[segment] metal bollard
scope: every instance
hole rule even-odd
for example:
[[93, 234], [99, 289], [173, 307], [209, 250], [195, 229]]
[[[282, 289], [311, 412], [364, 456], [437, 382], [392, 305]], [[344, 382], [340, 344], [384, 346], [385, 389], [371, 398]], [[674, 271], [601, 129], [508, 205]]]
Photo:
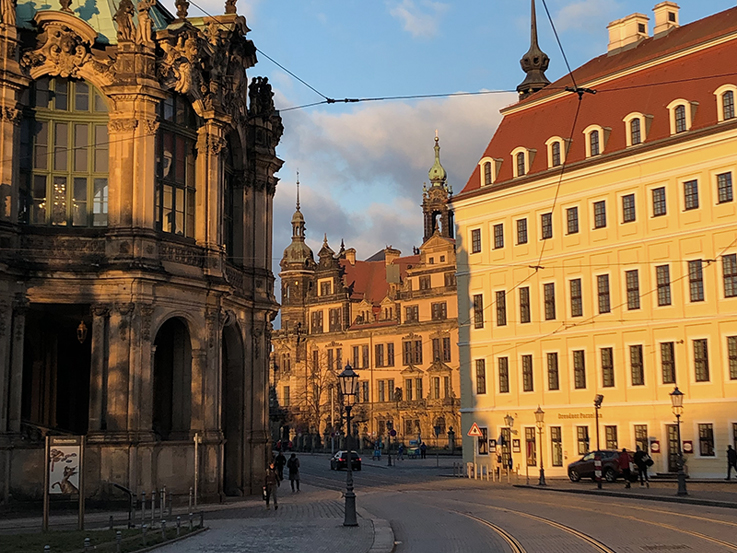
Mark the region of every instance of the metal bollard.
[[204, 527], [204, 512], [202, 511], [200, 511], [200, 522], [199, 527], [202, 528]]
[[178, 537], [180, 536], [181, 528], [181, 517], [179, 516], [177, 516], [176, 521], [176, 536]]
[[161, 495], [161, 517], [162, 519], [165, 515], [165, 508], [167, 504], [166, 498], [167, 499], [166, 487], [165, 486], [162, 488]]
[[50, 553], [51, 549], [49, 545], [45, 545], [44, 548], [44, 553]]
[[193, 529], [193, 513], [191, 512], [189, 512], [189, 531], [192, 531]]
[[110, 515], [109, 520], [109, 529], [112, 530], [114, 529], [114, 520], [113, 515]]
[[89, 539], [88, 537], [84, 539], [84, 549], [85, 553], [89, 552], [91, 548], [90, 537]]
[[172, 515], [172, 511], [173, 495], [169, 493], [168, 513], [168, 516], [171, 517]]
[[162, 537], [165, 542], [166, 540], [166, 520], [162, 519], [161, 522], [161, 527]]
[[153, 529], [153, 527], [155, 523], [155, 491], [151, 491], [151, 526]]
[[147, 541], [146, 539], [148, 527], [146, 524], [143, 524], [142, 527], [142, 531], [143, 545], [145, 546], [147, 545]]
[[121, 553], [122, 535], [121, 531], [117, 531], [116, 534], [116, 553]]
[[141, 525], [143, 526], [145, 522], [146, 499], [146, 496], [145, 491], [141, 491]]
[[191, 486], [189, 489], [189, 505], [188, 512], [192, 513], [193, 494], [193, 489]]

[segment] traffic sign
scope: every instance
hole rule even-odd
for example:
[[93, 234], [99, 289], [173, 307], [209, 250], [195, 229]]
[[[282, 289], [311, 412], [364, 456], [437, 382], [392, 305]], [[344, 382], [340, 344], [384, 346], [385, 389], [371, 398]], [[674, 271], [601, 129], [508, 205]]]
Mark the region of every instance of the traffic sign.
[[397, 433], [395, 429], [391, 429], [389, 433], [390, 435], [390, 436], [394, 437], [398, 434]]
[[474, 422], [469, 431], [467, 435], [470, 437], [483, 437], [483, 434], [481, 430], [476, 422]]

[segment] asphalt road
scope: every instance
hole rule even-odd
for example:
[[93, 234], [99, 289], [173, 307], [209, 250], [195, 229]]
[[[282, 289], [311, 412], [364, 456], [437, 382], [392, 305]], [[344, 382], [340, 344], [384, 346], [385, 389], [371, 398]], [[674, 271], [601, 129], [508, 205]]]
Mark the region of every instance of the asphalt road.
[[[410, 460], [392, 468], [364, 459], [363, 470], [354, 474], [357, 504], [378, 517], [390, 521], [395, 534], [397, 553], [468, 552], [559, 553], [628, 553], [654, 551], [737, 552], [737, 510], [609, 497], [563, 494], [515, 488], [508, 485], [448, 477], [449, 469], [420, 468]], [[344, 490], [346, 473], [330, 471], [328, 457], [303, 455], [301, 459], [304, 482], [334, 490]]]

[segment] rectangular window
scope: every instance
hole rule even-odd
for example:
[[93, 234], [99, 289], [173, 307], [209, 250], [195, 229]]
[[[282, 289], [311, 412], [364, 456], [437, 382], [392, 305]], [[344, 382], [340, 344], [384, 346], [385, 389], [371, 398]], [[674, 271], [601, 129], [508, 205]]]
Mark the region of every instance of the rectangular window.
[[479, 294], [473, 296], [473, 309], [474, 329], [480, 329], [484, 327], [483, 306], [483, 295]]
[[715, 454], [714, 445], [713, 428], [713, 424], [698, 424], [699, 434], [700, 455], [713, 457]]
[[629, 310], [633, 310], [640, 309], [639, 277], [638, 270], [625, 271], [627, 291], [627, 305]]
[[697, 180], [692, 180], [684, 182], [684, 202], [685, 210], [695, 209], [699, 207], [698, 182]]
[[520, 310], [520, 323], [528, 323], [531, 321], [530, 306], [530, 291], [529, 287], [522, 287], [519, 292]]
[[622, 197], [623, 223], [633, 222], [636, 220], [635, 201], [635, 194], [629, 194]]
[[433, 377], [431, 380], [431, 397], [434, 399], [440, 399], [440, 377]]
[[509, 393], [510, 389], [509, 382], [509, 376], [508, 357], [500, 357], [498, 360], [499, 384], [499, 393]]
[[327, 352], [327, 359], [328, 369], [331, 371], [335, 371], [334, 350], [332, 349], [328, 349]]
[[413, 383], [412, 379], [405, 379], [404, 398], [405, 401], [412, 401], [413, 399]]
[[673, 384], [676, 382], [675, 363], [674, 342], [660, 342], [661, 368], [663, 384]]
[[388, 401], [395, 401], [395, 383], [393, 379], [389, 379], [391, 380], [387, 380], [387, 387]]
[[566, 210], [567, 220], [567, 234], [575, 234], [579, 232], [578, 207], [573, 207]]
[[412, 351], [412, 360], [414, 365], [422, 365], [423, 361], [423, 343], [421, 339], [420, 340], [416, 340], [412, 342], [413, 346]]
[[412, 342], [408, 341], [403, 341], [403, 365], [412, 365]]
[[586, 389], [585, 356], [583, 350], [577, 350], [573, 351], [574, 369], [574, 385], [575, 389]]
[[708, 356], [708, 348], [706, 339], [698, 339], [693, 341], [695, 376], [695, 380], [698, 382], [706, 382], [710, 380]]
[[316, 334], [323, 333], [323, 311], [316, 311], [311, 313], [311, 333]]
[[536, 427], [526, 427], [525, 430], [526, 452], [526, 462], [528, 467], [537, 465], [536, 454], [537, 450], [536, 443]]
[[658, 306], [666, 306], [671, 305], [672, 301], [671, 296], [671, 290], [669, 270], [669, 265], [656, 266], [656, 274], [658, 298]]
[[652, 194], [653, 216], [655, 217], [659, 216], [663, 216], [667, 214], [666, 199], [666, 191], [665, 187], [659, 187], [652, 190]]
[[407, 323], [414, 322], [418, 322], [419, 318], [419, 306], [415, 305], [413, 306], [409, 306], [405, 307], [405, 322]]
[[602, 385], [604, 387], [614, 387], [615, 383], [613, 360], [613, 348], [609, 347], [605, 348], [601, 348]]
[[388, 343], [387, 345], [386, 343], [387, 349], [387, 358], [386, 365], [389, 367], [393, 367], [395, 363], [394, 362], [394, 343]]
[[648, 453], [650, 449], [649, 446], [648, 434], [647, 425], [634, 425], [634, 432], [635, 442], [636, 446], [639, 446], [642, 451]]
[[288, 386], [284, 386], [283, 389], [282, 402], [282, 406], [287, 408], [290, 404], [290, 387]]
[[586, 455], [589, 451], [589, 434], [587, 426], [576, 426], [577, 433], [577, 437], [578, 455]]
[[431, 304], [432, 320], [445, 320], [447, 317], [447, 302], [440, 302]]
[[332, 291], [332, 283], [329, 281], [324, 281], [320, 283], [320, 296], [324, 296], [331, 295]]
[[598, 130], [595, 130], [590, 133], [589, 137], [590, 151], [591, 156], [599, 155], [600, 151], [600, 139]]
[[431, 288], [431, 277], [429, 276], [422, 276], [418, 278], [419, 282], [419, 290], [430, 290]]
[[435, 361], [440, 360], [441, 356], [441, 350], [440, 339], [438, 338], [433, 338], [432, 341], [432, 360]]
[[639, 386], [644, 385], [643, 347], [642, 345], [629, 345], [631, 372], [632, 386]]
[[362, 348], [362, 367], [365, 368], [369, 368], [370, 366], [369, 351], [369, 346], [367, 345], [363, 345]]
[[552, 466], [563, 466], [563, 460], [562, 437], [561, 427], [555, 426], [550, 428], [552, 459]]
[[456, 285], [456, 278], [455, 273], [450, 272], [444, 274], [444, 286], [447, 288], [455, 287]]
[[570, 281], [571, 309], [571, 317], [578, 317], [583, 316], [582, 297], [582, 288], [581, 279], [574, 279]]
[[366, 403], [370, 402], [370, 383], [367, 381], [362, 381], [361, 384], [362, 402]]
[[478, 359], [475, 361], [476, 369], [476, 393], [480, 395], [482, 394], [486, 394], [486, 384], [485, 359]]
[[500, 249], [504, 247], [504, 239], [503, 224], [496, 224], [493, 226], [494, 242], [494, 249]]
[[530, 392], [534, 391], [533, 372], [532, 355], [522, 355], [522, 360], [523, 391]]
[[417, 400], [422, 400], [423, 398], [423, 382], [422, 378], [415, 378], [415, 393]]
[[445, 362], [451, 362], [451, 341], [450, 337], [444, 337], [442, 340], [442, 347], [443, 355], [442, 360]]
[[555, 287], [554, 283], [549, 283], [544, 285], [545, 318], [547, 320], [553, 320], [556, 318], [555, 295]]
[[737, 254], [731, 254], [729, 255], [724, 255], [722, 259], [723, 271], [723, 277], [724, 293], [725, 297], [737, 297]]
[[359, 355], [360, 351], [359, 346], [353, 346], [352, 349], [352, 357], [353, 361], [352, 361], [354, 369], [355, 368], [359, 368], [360, 366], [360, 359]]
[[732, 172], [717, 175], [718, 193], [718, 203], [733, 202], [733, 195]]
[[480, 428], [482, 436], [477, 439], [478, 455], [488, 455], [488, 429], [484, 427]]
[[550, 239], [553, 237], [552, 218], [552, 213], [541, 214], [541, 237], [544, 241], [546, 239]]
[[558, 353], [554, 352], [546, 354], [547, 360], [548, 386], [550, 391], [559, 390], [559, 378], [558, 357]]
[[704, 294], [703, 271], [702, 260], [688, 261], [690, 300], [692, 302], [704, 301]]
[[606, 227], [606, 202], [604, 200], [600, 201], [594, 202], [594, 228], [597, 229]]
[[517, 244], [526, 244], [528, 241], [527, 223], [527, 219], [523, 218], [516, 221], [517, 227]]
[[728, 361], [730, 378], [732, 380], [737, 380], [737, 336], [727, 336]]
[[375, 365], [378, 369], [385, 366], [384, 353], [384, 344], [375, 344]]
[[605, 433], [605, 437], [606, 449], [611, 450], [617, 450], [618, 448], [617, 430], [617, 426], [612, 426], [608, 425], [604, 427]]
[[444, 375], [443, 380], [443, 397], [446, 398], [450, 398], [451, 396], [451, 392], [450, 377]]
[[506, 292], [502, 291], [496, 291], [496, 306], [497, 322], [497, 326], [506, 326], [507, 322], [506, 303]]
[[609, 281], [609, 275], [597, 275], [598, 301], [599, 314], [611, 312], [610, 292]]
[[378, 383], [378, 401], [381, 402], [385, 402], [386, 400], [386, 384], [384, 380], [379, 380]]
[[471, 232], [471, 240], [472, 244], [471, 253], [481, 253], [481, 229], [473, 229]]

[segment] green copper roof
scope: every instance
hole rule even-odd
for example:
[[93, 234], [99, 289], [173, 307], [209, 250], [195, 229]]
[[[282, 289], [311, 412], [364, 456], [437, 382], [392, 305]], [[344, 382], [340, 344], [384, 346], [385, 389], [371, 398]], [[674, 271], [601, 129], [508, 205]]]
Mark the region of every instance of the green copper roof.
[[[117, 27], [114, 20], [114, 16], [118, 5], [114, 0], [72, 0], [70, 8], [75, 15], [87, 23], [98, 32], [97, 41], [102, 44], [117, 44]], [[18, 0], [17, 7], [17, 26], [24, 28], [33, 28], [32, 22], [36, 12], [41, 11], [60, 11], [62, 5], [56, 0], [47, 1], [23, 0]], [[163, 6], [158, 3], [150, 11], [154, 30], [159, 30], [165, 28], [172, 17]], [[137, 13], [133, 18], [137, 25]], [[137, 0], [133, 0], [134, 5], [138, 4]]]
[[446, 172], [440, 162], [440, 149], [438, 136], [436, 134], [434, 147], [435, 153], [435, 160], [433, 165], [429, 172], [429, 177], [433, 186], [444, 186], [447, 176]]

